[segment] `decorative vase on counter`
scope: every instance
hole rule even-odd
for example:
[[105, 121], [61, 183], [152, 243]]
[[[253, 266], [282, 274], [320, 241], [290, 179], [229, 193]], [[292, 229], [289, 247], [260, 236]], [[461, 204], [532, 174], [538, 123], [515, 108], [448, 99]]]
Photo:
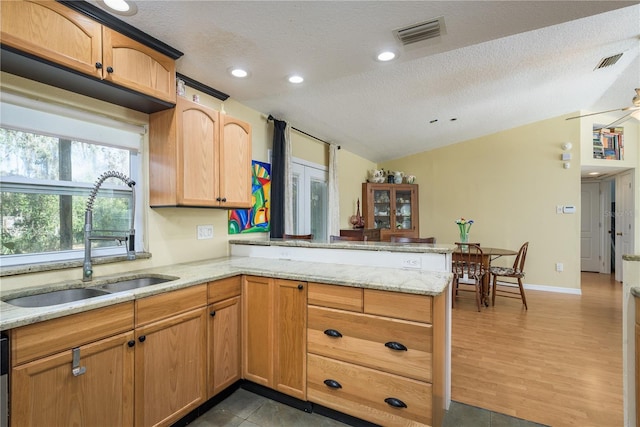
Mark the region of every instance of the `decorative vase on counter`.
[[[469, 241], [469, 234], [467, 233], [460, 233], [459, 240], [460, 243], [468, 243]], [[468, 251], [468, 245], [461, 245], [461, 250], [466, 251]]]

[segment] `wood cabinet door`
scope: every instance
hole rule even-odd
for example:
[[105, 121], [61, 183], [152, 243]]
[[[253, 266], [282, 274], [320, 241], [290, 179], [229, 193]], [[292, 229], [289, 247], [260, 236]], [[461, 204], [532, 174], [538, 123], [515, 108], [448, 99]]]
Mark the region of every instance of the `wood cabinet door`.
[[219, 177], [221, 204], [222, 206], [238, 208], [248, 208], [252, 206], [251, 192], [252, 188], [251, 161], [251, 149], [252, 139], [251, 126], [247, 123], [223, 114], [220, 117], [221, 126], [220, 145], [220, 173]]
[[207, 325], [206, 308], [202, 307], [146, 326], [136, 328], [135, 375], [135, 399], [136, 403], [135, 426], [140, 427], [145, 426], [168, 425], [185, 415], [205, 401], [206, 391], [206, 329]]
[[59, 3], [52, 1], [0, 1], [1, 29], [0, 36], [2, 44], [42, 58], [85, 74], [101, 78], [103, 72], [96, 67], [96, 63], [102, 63], [102, 26], [91, 19]]
[[103, 78], [119, 85], [172, 103], [176, 102], [176, 91], [175, 87], [176, 69], [174, 60], [162, 54], [107, 27], [103, 27], [102, 32], [103, 62]]
[[243, 323], [242, 327], [243, 343], [243, 377], [258, 384], [269, 387], [273, 387], [273, 362], [274, 358], [273, 331], [273, 279], [261, 277], [245, 276], [243, 282]]
[[80, 366], [85, 371], [75, 377], [72, 371], [72, 350], [68, 350], [15, 367], [12, 372], [11, 389], [11, 423], [15, 426], [129, 426], [133, 425], [134, 411], [133, 379], [134, 375], [134, 347], [129, 345], [133, 340], [133, 332], [128, 332], [79, 347]]
[[307, 335], [306, 331], [307, 325], [307, 283], [296, 281], [277, 279], [273, 282], [275, 286], [274, 333], [274, 353], [275, 357], [274, 380], [274, 389], [302, 400], [306, 400], [306, 344]]
[[241, 313], [240, 296], [225, 300], [209, 305], [208, 346], [208, 394], [207, 398], [211, 398], [241, 378]]
[[211, 207], [219, 205], [218, 178], [219, 153], [218, 148], [219, 123], [218, 112], [195, 103], [179, 99], [176, 106], [177, 129], [177, 160], [176, 164], [178, 205], [201, 206]]

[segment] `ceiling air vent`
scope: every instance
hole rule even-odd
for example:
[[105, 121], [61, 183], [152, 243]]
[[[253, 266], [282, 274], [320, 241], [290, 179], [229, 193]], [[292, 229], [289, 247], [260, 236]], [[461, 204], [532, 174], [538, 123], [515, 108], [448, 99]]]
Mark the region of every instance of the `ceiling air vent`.
[[617, 62], [621, 57], [624, 54], [620, 53], [619, 54], [613, 55], [602, 59], [595, 68], [594, 70], [595, 70], [611, 66], [617, 63]]
[[439, 17], [425, 22], [414, 24], [410, 26], [395, 30], [394, 33], [401, 43], [406, 46], [407, 45], [441, 36], [443, 33], [443, 17]]

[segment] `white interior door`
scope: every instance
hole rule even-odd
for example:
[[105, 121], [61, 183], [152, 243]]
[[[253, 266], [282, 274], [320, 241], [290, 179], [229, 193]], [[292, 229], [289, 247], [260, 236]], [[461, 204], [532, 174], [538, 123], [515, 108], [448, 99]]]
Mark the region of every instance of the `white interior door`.
[[616, 202], [615, 225], [616, 234], [615, 239], [616, 243], [615, 258], [615, 280], [622, 282], [622, 254], [633, 254], [634, 242], [634, 198], [633, 171], [628, 171], [616, 176]]
[[601, 268], [600, 244], [601, 240], [601, 222], [599, 221], [600, 213], [600, 183], [596, 182], [590, 182], [581, 184], [581, 271], [599, 272]]

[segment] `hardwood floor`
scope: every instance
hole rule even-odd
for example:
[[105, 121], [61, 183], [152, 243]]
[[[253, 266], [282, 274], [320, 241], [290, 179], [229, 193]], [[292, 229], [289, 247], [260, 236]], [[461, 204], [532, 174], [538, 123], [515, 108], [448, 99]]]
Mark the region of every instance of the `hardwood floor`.
[[452, 313], [452, 400], [552, 426], [611, 427], [623, 426], [622, 373], [622, 284], [614, 281], [612, 276], [595, 273], [582, 273], [582, 296], [526, 290], [529, 311], [525, 311], [520, 299], [497, 298], [495, 307], [484, 308], [478, 313], [474, 299], [459, 299]]

